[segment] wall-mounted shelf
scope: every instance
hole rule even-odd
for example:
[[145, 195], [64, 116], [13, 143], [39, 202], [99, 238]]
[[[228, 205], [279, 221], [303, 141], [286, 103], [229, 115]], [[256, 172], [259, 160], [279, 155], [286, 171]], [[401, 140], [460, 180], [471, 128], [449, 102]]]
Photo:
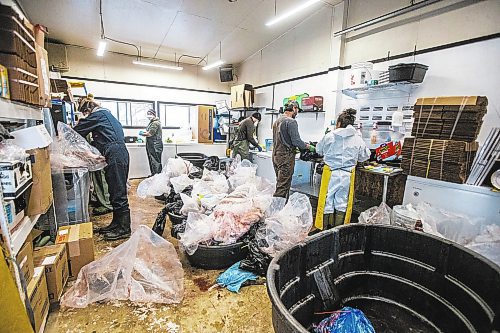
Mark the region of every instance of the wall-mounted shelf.
[[25, 217], [21, 223], [20, 227], [12, 233], [12, 242], [13, 254], [16, 255], [22, 247], [28, 236], [31, 232], [34, 226], [37, 222], [41, 215], [37, 215], [29, 217]]
[[27, 120], [43, 120], [43, 115], [41, 109], [37, 107], [22, 103], [12, 101], [0, 98], [0, 121], [24, 122]]
[[342, 92], [345, 95], [355, 99], [362, 98], [370, 99], [385, 98], [390, 98], [405, 97], [411, 94], [419, 85], [419, 84], [407, 82], [391, 82], [387, 83], [378, 85], [343, 89]]

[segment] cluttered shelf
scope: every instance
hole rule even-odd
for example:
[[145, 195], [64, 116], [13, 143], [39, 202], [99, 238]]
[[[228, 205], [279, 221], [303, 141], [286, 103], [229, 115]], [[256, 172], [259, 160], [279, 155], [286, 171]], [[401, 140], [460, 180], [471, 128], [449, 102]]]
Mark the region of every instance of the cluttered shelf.
[[12, 233], [12, 240], [13, 254], [17, 254], [23, 245], [26, 240], [28, 236], [39, 219], [41, 215], [39, 214], [32, 216], [26, 216], [20, 224], [20, 227]]
[[[361, 96], [368, 96], [376, 98], [384, 98], [402, 96], [410, 94], [417, 88], [420, 84], [408, 82], [390, 82], [388, 83], [381, 84], [375, 85], [369, 85], [361, 87], [342, 89], [341, 92], [345, 95], [355, 99], [359, 98]], [[380, 96], [382, 94], [385, 96]]]
[[8, 121], [23, 120], [21, 121], [30, 120], [42, 120], [43, 116], [40, 108], [27, 104], [12, 101], [0, 98], [0, 121]]

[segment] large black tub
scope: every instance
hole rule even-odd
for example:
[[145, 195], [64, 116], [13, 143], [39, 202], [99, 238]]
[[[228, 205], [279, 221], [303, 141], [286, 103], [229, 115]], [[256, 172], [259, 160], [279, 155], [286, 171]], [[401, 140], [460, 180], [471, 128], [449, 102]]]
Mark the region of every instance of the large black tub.
[[316, 313], [340, 309], [344, 305], [361, 309], [371, 321], [377, 332], [448, 332], [459, 333], [472, 332], [489, 333], [500, 329], [500, 268], [489, 260], [455, 243], [420, 232], [400, 228], [360, 224], [339, 227], [308, 238], [305, 243], [296, 246], [274, 258], [267, 273], [268, 290], [273, 306], [273, 323], [276, 333], [308, 332], [312, 326], [326, 316]]
[[224, 269], [229, 267], [235, 263], [246, 258], [248, 251], [248, 245], [242, 242], [236, 242], [238, 243], [227, 245], [209, 246], [203, 245], [199, 245], [197, 251], [192, 255], [186, 254], [188, 260], [192, 266], [204, 269]]

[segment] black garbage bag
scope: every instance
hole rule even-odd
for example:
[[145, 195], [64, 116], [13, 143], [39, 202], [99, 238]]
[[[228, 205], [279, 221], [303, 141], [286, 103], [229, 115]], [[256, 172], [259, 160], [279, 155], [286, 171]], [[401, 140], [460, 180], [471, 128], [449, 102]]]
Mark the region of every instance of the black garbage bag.
[[207, 169], [211, 171], [219, 171], [220, 160], [219, 159], [217, 156], [210, 156], [204, 163], [203, 167], [205, 168], [203, 169]]
[[[324, 157], [316, 152], [311, 152], [308, 150], [303, 150], [301, 151], [300, 152], [300, 160], [305, 161], [319, 161]], [[309, 142], [310, 145], [316, 146], [317, 144], [317, 142]]]
[[[180, 192], [186, 195], [191, 196], [193, 188], [193, 187], [194, 186], [190, 185], [188, 186], [182, 191]], [[180, 194], [178, 194], [177, 198], [176, 196], [176, 201], [182, 201]]]
[[178, 224], [173, 224], [171, 230], [171, 236], [177, 239], [179, 239], [179, 234], [184, 232], [185, 230], [187, 221], [185, 219], [182, 223]]
[[166, 207], [162, 209], [158, 214], [154, 224], [152, 230], [160, 236], [162, 236], [165, 228], [167, 212], [168, 211], [167, 207]]
[[171, 203], [177, 201], [177, 195], [180, 199], [180, 195], [176, 194], [173, 188], [172, 187], [168, 195], [165, 199], [165, 203]]
[[255, 235], [258, 229], [262, 224], [263, 223], [259, 222], [252, 225], [249, 230], [238, 239], [237, 242], [242, 242], [246, 244], [250, 243], [255, 237]]
[[201, 179], [203, 174], [203, 170], [198, 168], [197, 167], [196, 171], [193, 171], [188, 174], [188, 177], [191, 179]]
[[321, 162], [317, 164], [316, 167], [316, 173], [322, 175], [325, 164], [324, 162]]
[[246, 270], [254, 273], [260, 276], [265, 276], [269, 265], [272, 259], [271, 256], [261, 251], [258, 242], [254, 237], [248, 244], [249, 253], [246, 258], [241, 261], [240, 265], [240, 269]]
[[175, 215], [181, 215], [180, 210], [182, 209], [183, 205], [183, 203], [181, 199], [180, 201], [176, 201], [172, 203], [167, 204], [166, 207], [167, 211]]

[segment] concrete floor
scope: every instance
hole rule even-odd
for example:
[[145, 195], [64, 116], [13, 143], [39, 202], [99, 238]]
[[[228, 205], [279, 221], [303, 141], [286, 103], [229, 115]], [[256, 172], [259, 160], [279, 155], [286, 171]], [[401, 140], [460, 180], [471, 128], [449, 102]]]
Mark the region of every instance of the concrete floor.
[[[116, 301], [92, 305], [84, 309], [61, 309], [50, 312], [45, 332], [50, 333], [91, 333], [124, 332], [209, 333], [215, 332], [230, 333], [234, 332], [265, 333], [273, 332], [271, 316], [271, 305], [264, 285], [243, 287], [238, 295], [223, 289], [207, 289], [215, 283], [215, 279], [221, 271], [210, 271], [192, 268], [188, 262], [176, 239], [170, 238], [170, 228], [168, 222], [163, 236], [176, 247], [185, 272], [185, 293], [183, 302], [179, 305], [137, 304]], [[129, 199], [132, 215], [132, 230], [141, 224], [152, 227], [162, 204], [151, 198], [141, 199], [136, 196], [136, 189], [139, 181], [132, 181], [132, 188], [129, 192]], [[97, 259], [119, 245], [121, 241], [107, 242], [95, 234], [94, 239]], [[108, 224], [111, 219], [111, 213], [105, 216], [93, 218], [94, 224], [100, 226]]]

